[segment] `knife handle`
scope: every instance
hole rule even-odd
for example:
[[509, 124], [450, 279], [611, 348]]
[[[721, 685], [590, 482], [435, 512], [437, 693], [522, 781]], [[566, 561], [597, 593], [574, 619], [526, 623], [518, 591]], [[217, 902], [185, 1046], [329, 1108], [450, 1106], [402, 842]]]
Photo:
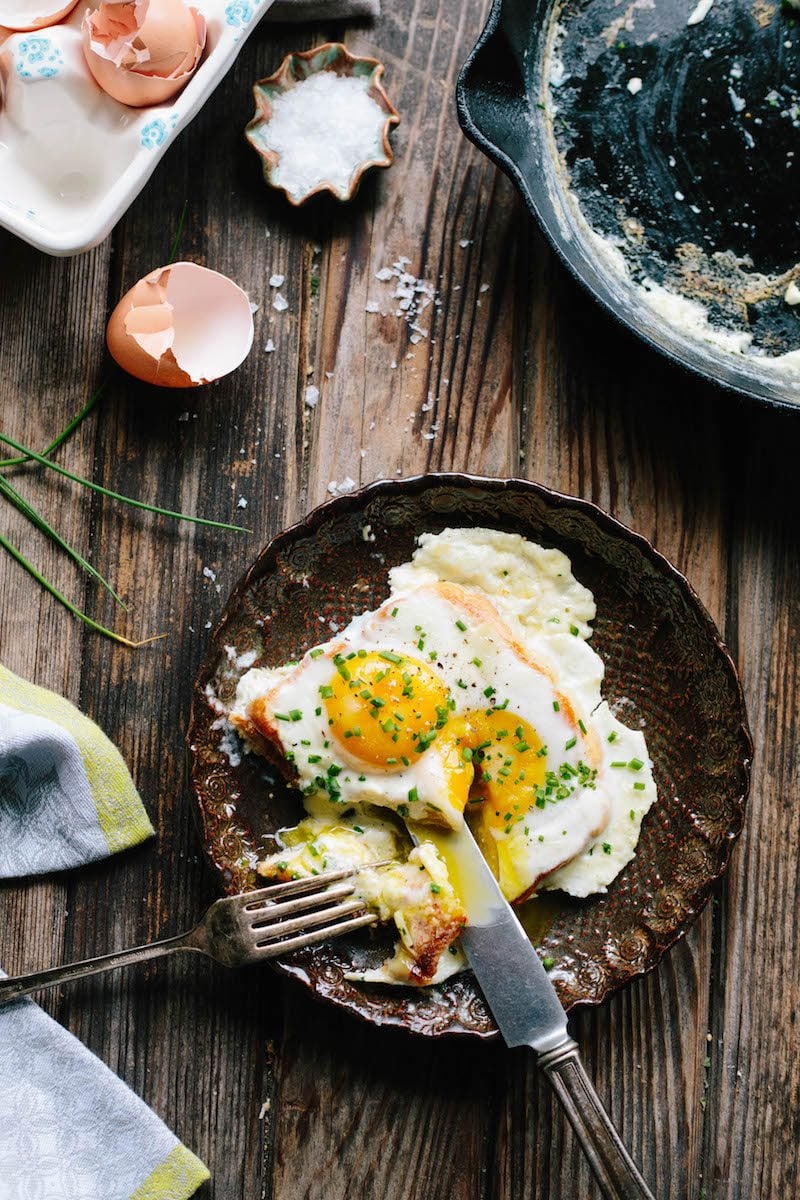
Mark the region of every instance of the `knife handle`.
[[539, 1055], [538, 1064], [547, 1076], [587, 1157], [605, 1197], [609, 1200], [655, 1200], [624, 1145], [590, 1080], [580, 1059], [578, 1046], [570, 1037], [556, 1047]]

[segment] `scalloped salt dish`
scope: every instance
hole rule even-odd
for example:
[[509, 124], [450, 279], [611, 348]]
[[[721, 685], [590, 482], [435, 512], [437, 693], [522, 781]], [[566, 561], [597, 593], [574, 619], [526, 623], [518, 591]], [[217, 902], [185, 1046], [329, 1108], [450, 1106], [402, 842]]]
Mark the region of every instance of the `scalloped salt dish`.
[[37, 248], [53, 255], [72, 255], [89, 249], [103, 240], [140, 192], [173, 139], [190, 122], [233, 63], [241, 47], [274, 0], [192, 0], [207, 21], [208, 33], [205, 56], [185, 88], [171, 101], [145, 109], [129, 108], [106, 95], [93, 81], [83, 57], [80, 26], [87, 5], [80, 2], [63, 23], [29, 32], [13, 32], [0, 26], [0, 224]]

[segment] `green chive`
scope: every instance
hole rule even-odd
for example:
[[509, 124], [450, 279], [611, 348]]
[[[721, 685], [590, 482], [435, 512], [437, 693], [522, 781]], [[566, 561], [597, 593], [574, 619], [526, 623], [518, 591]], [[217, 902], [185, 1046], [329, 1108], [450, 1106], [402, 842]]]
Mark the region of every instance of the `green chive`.
[[456, 620], [455, 624], [458, 629], [463, 632], [467, 631], [467, 626], [463, 621], [459, 619], [460, 620]]

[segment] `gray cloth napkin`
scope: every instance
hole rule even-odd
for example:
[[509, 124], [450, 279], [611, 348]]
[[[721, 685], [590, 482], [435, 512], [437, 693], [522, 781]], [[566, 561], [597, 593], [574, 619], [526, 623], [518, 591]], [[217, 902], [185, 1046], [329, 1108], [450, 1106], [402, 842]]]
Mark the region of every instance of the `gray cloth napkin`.
[[303, 21], [372, 18], [378, 17], [380, 13], [380, 0], [277, 0], [265, 16], [268, 21]]

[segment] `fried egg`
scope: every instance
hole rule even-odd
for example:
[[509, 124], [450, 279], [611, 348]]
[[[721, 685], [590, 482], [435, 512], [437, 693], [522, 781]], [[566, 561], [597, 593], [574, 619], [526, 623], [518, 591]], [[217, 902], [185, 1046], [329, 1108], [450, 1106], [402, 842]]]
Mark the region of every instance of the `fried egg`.
[[[517, 903], [544, 888], [559, 888], [579, 897], [604, 890], [634, 853], [642, 817], [656, 796], [643, 733], [621, 725], [600, 697], [604, 663], [587, 643], [596, 609], [590, 592], [574, 579], [567, 556], [507, 533], [477, 529], [422, 536], [412, 561], [390, 572], [391, 595], [377, 610], [359, 615], [336, 637], [309, 650], [298, 664], [249, 670], [240, 681], [231, 719], [251, 748], [277, 755], [302, 791], [306, 806], [319, 820], [339, 822], [340, 814], [354, 807], [363, 830], [375, 809], [388, 810], [402, 820], [457, 830], [466, 815], [507, 899]], [[414, 951], [402, 937], [393, 965], [384, 964], [385, 976], [415, 975]], [[311, 867], [301, 854], [294, 866], [303, 873]], [[416, 974], [433, 978], [429, 961]], [[419, 924], [411, 943], [420, 943]]]

